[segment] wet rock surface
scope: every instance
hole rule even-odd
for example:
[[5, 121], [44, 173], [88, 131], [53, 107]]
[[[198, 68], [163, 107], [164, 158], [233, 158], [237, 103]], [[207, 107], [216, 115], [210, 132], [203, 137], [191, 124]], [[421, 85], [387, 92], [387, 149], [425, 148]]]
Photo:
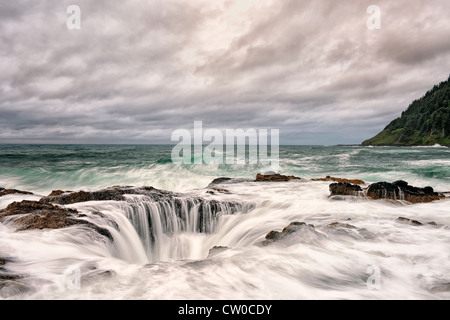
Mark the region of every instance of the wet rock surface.
[[94, 201], [106, 201], [110, 200], [115, 201], [122, 201], [126, 200], [124, 196], [128, 194], [143, 195], [147, 195], [155, 191], [159, 191], [161, 193], [168, 193], [163, 191], [156, 189], [152, 187], [143, 187], [139, 188], [129, 187], [113, 187], [97, 191], [87, 191], [69, 192], [65, 192], [60, 190], [54, 191], [47, 197], [42, 198], [39, 202], [48, 203], [54, 203], [62, 205], [65, 205], [83, 202]]
[[328, 176], [324, 178], [312, 179], [312, 181], [333, 181], [341, 183], [347, 183], [359, 185], [363, 185], [366, 183], [362, 180], [356, 179], [350, 179], [340, 178]]
[[289, 236], [295, 233], [301, 232], [303, 231], [317, 233], [315, 230], [315, 225], [307, 224], [303, 222], [292, 222], [281, 231], [282, 232], [276, 231], [271, 231], [265, 236], [265, 240], [256, 245], [263, 246], [267, 246], [279, 241], [285, 240]]
[[422, 188], [416, 187], [411, 186], [405, 181], [400, 180], [393, 183], [384, 182], [380, 182], [372, 184], [368, 187], [367, 192], [367, 196], [373, 199], [381, 199], [404, 200], [413, 203], [429, 202], [441, 199], [445, 196], [434, 191], [432, 187], [426, 187]]
[[257, 182], [285, 182], [293, 180], [301, 180], [301, 178], [293, 176], [287, 176], [278, 174], [274, 174], [270, 173], [271, 174], [257, 174], [256, 179]]
[[334, 183], [329, 186], [329, 190], [330, 190], [332, 196], [339, 195], [349, 195], [356, 196], [360, 192], [364, 190], [358, 185], [353, 184], [346, 182], [340, 182], [338, 183]]
[[229, 248], [225, 246], [214, 246], [214, 247], [210, 249], [208, 254], [208, 258], [210, 258], [216, 255], [225, 251], [229, 250]]
[[359, 228], [351, 224], [339, 222], [334, 222], [327, 225], [327, 233], [333, 235], [339, 235], [352, 238], [354, 239], [358, 239], [371, 240], [376, 238], [376, 235], [372, 232], [369, 231], [365, 228]]
[[0, 298], [8, 298], [28, 291], [31, 289], [21, 281], [25, 277], [21, 275], [14, 274], [8, 271], [6, 265], [14, 261], [13, 259], [9, 258], [0, 257]]
[[14, 189], [7, 189], [0, 187], [0, 197], [6, 195], [15, 194], [32, 195], [33, 193], [25, 191], [18, 190]]
[[425, 223], [420, 221], [407, 218], [403, 217], [399, 217], [396, 221], [398, 223], [414, 226], [427, 226], [425, 225], [436, 227], [439, 225], [437, 223], [433, 221]]
[[411, 186], [405, 181], [400, 180], [393, 183], [385, 182], [380, 182], [374, 183], [363, 189], [358, 185], [345, 182], [331, 184], [329, 188], [330, 190], [331, 196], [342, 195], [364, 196], [376, 200], [380, 199], [401, 200], [407, 201], [413, 203], [420, 203], [429, 202], [445, 198], [444, 194], [435, 192], [433, 188], [429, 186], [422, 188]]
[[83, 225], [90, 228], [113, 242], [113, 238], [109, 231], [85, 220], [81, 220], [78, 211], [74, 209], [70, 209], [56, 206], [52, 204], [33, 201], [23, 201], [21, 202], [15, 202], [7, 206], [7, 208], [0, 211], [0, 221], [15, 228], [16, 232], [39, 229], [60, 229], [76, 225]]

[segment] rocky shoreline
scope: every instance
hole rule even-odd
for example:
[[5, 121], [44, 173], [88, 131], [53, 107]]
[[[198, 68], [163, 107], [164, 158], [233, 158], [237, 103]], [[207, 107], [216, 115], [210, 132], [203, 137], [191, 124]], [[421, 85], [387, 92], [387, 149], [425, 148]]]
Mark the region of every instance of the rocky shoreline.
[[[143, 195], [156, 202], [178, 199], [186, 195], [156, 189], [152, 187], [123, 187], [117, 186], [96, 191], [68, 191], [56, 190], [36, 201], [25, 200], [20, 202], [13, 202], [0, 211], [0, 222], [11, 228], [16, 232], [23, 232], [31, 230], [60, 229], [79, 226], [91, 233], [100, 241], [114, 241], [113, 237], [108, 230], [86, 220], [84, 215], [75, 209], [66, 207], [68, 205], [91, 201], [126, 201], [128, 195]], [[435, 192], [432, 187], [417, 187], [411, 186], [405, 181], [400, 180], [392, 183], [386, 182], [379, 182], [367, 185], [364, 181], [356, 179], [347, 179], [328, 176], [324, 178], [312, 179], [307, 181], [327, 181], [334, 182], [329, 185], [330, 199], [338, 199], [343, 196], [349, 196], [372, 200], [378, 200], [382, 199], [407, 202], [412, 204], [438, 201], [446, 197], [444, 192]], [[287, 226], [281, 231], [271, 231], [265, 236], [265, 240], [255, 245], [262, 247], [266, 247], [276, 243], [282, 243], [292, 236], [306, 233], [311, 238], [319, 238], [327, 234], [339, 233], [354, 237], [361, 237], [369, 240], [376, 236], [366, 229], [361, 229], [344, 221], [338, 221], [321, 227], [319, 232], [316, 226], [304, 222], [294, 221]], [[226, 188], [227, 184], [247, 182], [270, 183], [284, 182], [289, 183], [295, 181], [301, 182], [306, 180], [298, 177], [270, 173], [257, 175], [255, 180], [229, 178], [225, 177], [214, 179], [205, 189], [206, 194], [228, 194], [232, 193]], [[29, 290], [22, 280], [27, 276], [9, 273], [6, 265], [13, 262], [13, 258], [3, 257], [0, 251], [0, 296], [7, 297]], [[399, 217], [395, 222], [415, 227], [439, 227], [435, 222], [425, 222], [403, 217]], [[15, 194], [32, 195], [33, 193], [19, 190], [0, 188], [0, 196]], [[213, 216], [220, 208], [220, 203], [209, 199]], [[209, 257], [227, 250], [227, 247], [216, 247], [211, 249]], [[197, 202], [207, 201], [199, 196]], [[435, 290], [445, 290], [441, 287]]]
[[[112, 237], [108, 231], [82, 219], [82, 215], [76, 210], [63, 207], [67, 205], [91, 201], [126, 201], [126, 195], [142, 195], [149, 196], [155, 202], [169, 198], [181, 197], [184, 195], [148, 187], [121, 187], [118, 186], [96, 191], [80, 191], [76, 192], [57, 190], [53, 191], [49, 196], [42, 197], [39, 201], [31, 201], [13, 202], [4, 209], [0, 210], [0, 221], [14, 227], [17, 232], [36, 229], [59, 229], [82, 224], [112, 241]], [[411, 186], [405, 181], [400, 180], [392, 183], [386, 182], [379, 182], [371, 184], [364, 188], [365, 182], [361, 180], [338, 178], [327, 176], [326, 178], [312, 179], [312, 181], [339, 181], [329, 185], [330, 198], [337, 196], [350, 196], [363, 197], [375, 200], [383, 199], [405, 201], [412, 203], [422, 203], [440, 200], [446, 197], [444, 193], [435, 192], [433, 188], [428, 186], [423, 188]], [[223, 193], [230, 194], [229, 190], [218, 186], [223, 184], [238, 183], [253, 180], [226, 178], [226, 177], [214, 179], [206, 189], [209, 194]], [[253, 182], [279, 182], [302, 181], [300, 177], [272, 174], [258, 174]], [[20, 194], [29, 195], [34, 193], [12, 189], [0, 188], [0, 197], [9, 194]]]

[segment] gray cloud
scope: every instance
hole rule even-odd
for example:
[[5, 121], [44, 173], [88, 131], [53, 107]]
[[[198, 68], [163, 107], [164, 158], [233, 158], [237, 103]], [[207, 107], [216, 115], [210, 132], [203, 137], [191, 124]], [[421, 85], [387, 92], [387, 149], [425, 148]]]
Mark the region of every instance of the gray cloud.
[[[450, 23], [446, 15], [450, 10], [450, 2], [443, 0], [421, 1], [378, 1], [382, 14], [382, 30], [369, 31], [366, 26], [368, 1], [223, 0], [213, 1], [202, 0], [184, 1], [179, 0], [125, 1], [44, 1], [19, 0], [0, 3], [0, 114], [0, 142], [60, 142], [159, 143], [170, 142], [171, 131], [177, 128], [192, 128], [194, 120], [202, 120], [205, 127], [230, 128], [280, 128], [282, 142], [311, 144], [358, 143], [376, 133], [435, 84], [446, 79], [450, 68]], [[66, 7], [77, 3], [81, 7], [82, 23], [81, 31], [66, 29]]]

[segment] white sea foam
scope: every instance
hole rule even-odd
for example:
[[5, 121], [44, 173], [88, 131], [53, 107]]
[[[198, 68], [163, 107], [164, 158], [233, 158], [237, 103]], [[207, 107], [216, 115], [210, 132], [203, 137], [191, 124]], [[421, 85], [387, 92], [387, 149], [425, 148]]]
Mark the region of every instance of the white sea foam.
[[[12, 298], [51, 299], [370, 299], [450, 299], [450, 293], [435, 292], [431, 288], [449, 282], [450, 222], [449, 208], [450, 198], [429, 203], [411, 205], [404, 202], [345, 197], [341, 201], [329, 199], [329, 182], [301, 180], [282, 183], [245, 182], [217, 185], [228, 193], [208, 194], [204, 188], [215, 178], [224, 176], [253, 179], [259, 168], [244, 166], [176, 166], [167, 162], [140, 166], [88, 167], [72, 172], [40, 174], [20, 177], [2, 174], [0, 186], [35, 192], [37, 195], [8, 195], [0, 198], [0, 210], [13, 201], [36, 200], [54, 189], [71, 190], [96, 190], [116, 185], [151, 186], [160, 189], [186, 193], [180, 204], [196, 197], [224, 202], [236, 202], [246, 209], [236, 212], [226, 212], [208, 220], [208, 232], [199, 232], [190, 219], [189, 227], [181, 228], [183, 218], [155, 204], [139, 204], [139, 196], [127, 196], [127, 201], [106, 201], [79, 203], [68, 206], [84, 214], [83, 218], [109, 231], [115, 240], [112, 244], [95, 236], [86, 227], [76, 226], [59, 230], [41, 230], [14, 232], [10, 226], [0, 223], [0, 256], [15, 260], [5, 266], [8, 272], [26, 275], [21, 281], [32, 289]], [[450, 191], [450, 183], [443, 172], [439, 179], [425, 173], [428, 166], [444, 169], [449, 166], [446, 149], [400, 148], [356, 148], [336, 150], [331, 147], [280, 160], [282, 173], [299, 175], [304, 178], [317, 178], [330, 175], [346, 178], [358, 178], [369, 182], [404, 180], [415, 186], [422, 187], [429, 185], [440, 191]], [[270, 230], [280, 231], [294, 220], [315, 225], [315, 232], [299, 232], [280, 242], [266, 247], [257, 246]], [[379, 290], [369, 290], [367, 266], [378, 266], [381, 271], [381, 286]], [[75, 291], [67, 286], [67, 271], [75, 267], [81, 271], [81, 288]], [[425, 222], [435, 221], [437, 226], [427, 225], [420, 227], [397, 223], [398, 216]], [[192, 219], [199, 216], [199, 207], [193, 205], [184, 214]], [[327, 227], [332, 222], [355, 225], [356, 229]], [[409, 158], [410, 154], [419, 155], [425, 152], [439, 153], [431, 158]], [[216, 245], [230, 248], [209, 256], [210, 249]], [[161, 217], [170, 220], [165, 225]]]
[[[308, 299], [312, 297], [322, 299], [425, 299], [450, 298], [448, 293], [431, 292], [432, 287], [449, 281], [450, 260], [445, 253], [450, 251], [450, 217], [447, 212], [450, 199], [415, 205], [362, 199], [338, 201], [328, 199], [328, 183], [299, 181], [284, 183], [244, 183], [221, 185], [232, 193], [211, 195], [211, 199], [242, 201], [252, 201], [258, 205], [251, 212], [220, 216], [214, 232], [206, 234], [180, 230], [159, 240], [168, 241], [161, 248], [160, 259], [149, 265], [145, 246], [130, 222], [124, 215], [127, 202], [94, 202], [71, 205], [87, 215], [86, 219], [110, 230], [116, 240], [113, 246], [101, 241], [95, 242], [78, 228], [49, 231], [32, 231], [15, 233], [0, 223], [1, 252], [18, 260], [9, 266], [10, 270], [29, 275], [28, 284], [36, 288], [25, 297], [57, 299], [63, 298], [122, 299]], [[315, 226], [316, 233], [299, 233], [285, 241], [265, 247], [256, 246], [270, 230], [280, 231], [292, 221], [302, 221]], [[65, 270], [73, 265], [80, 266], [83, 280], [80, 291], [65, 288]], [[381, 270], [381, 290], [368, 290], [366, 283], [368, 276], [366, 270], [369, 265], [377, 265]], [[425, 222], [435, 221], [439, 227], [428, 226], [416, 227], [395, 222], [401, 216]], [[359, 229], [366, 228], [368, 236], [363, 236], [352, 228], [335, 230], [327, 226], [333, 222], [350, 223]], [[209, 250], [215, 246], [226, 246], [230, 248], [208, 257]], [[96, 276], [91, 265], [98, 271], [110, 271], [111, 277]], [[108, 225], [106, 217], [116, 222], [120, 232]], [[103, 213], [105, 219], [91, 213], [95, 211]]]

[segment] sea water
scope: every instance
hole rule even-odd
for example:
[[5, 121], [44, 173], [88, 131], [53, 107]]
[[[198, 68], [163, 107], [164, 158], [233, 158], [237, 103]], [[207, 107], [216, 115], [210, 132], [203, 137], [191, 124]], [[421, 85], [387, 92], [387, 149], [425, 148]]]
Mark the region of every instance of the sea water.
[[[89, 221], [109, 230], [115, 241], [94, 240], [80, 225], [58, 230], [36, 230], [16, 232], [9, 225], [0, 223], [0, 256], [14, 259], [6, 267], [8, 272], [25, 276], [20, 280], [28, 289], [16, 295], [5, 295], [0, 298], [19, 299], [449, 299], [450, 293], [443, 290], [450, 281], [450, 202], [448, 198], [430, 203], [412, 204], [403, 201], [373, 200], [355, 197], [329, 198], [329, 182], [310, 180], [327, 176], [364, 180], [368, 186], [372, 182], [404, 180], [417, 187], [430, 186], [441, 192], [450, 191], [450, 149], [443, 147], [406, 148], [346, 146], [280, 146], [280, 173], [303, 178], [295, 181], [268, 183], [253, 182], [255, 175], [265, 169], [254, 165], [174, 165], [170, 157], [172, 146], [108, 145], [0, 145], [0, 187], [31, 191], [34, 195], [7, 195], [0, 198], [0, 210], [14, 201], [37, 200], [55, 190], [97, 190], [113, 186], [149, 186], [178, 193], [182, 205], [178, 214], [170, 203], [155, 203], [144, 197], [131, 195], [124, 201], [98, 201], [73, 204], [66, 207], [77, 209]], [[291, 237], [267, 246], [260, 245], [269, 231], [280, 231], [292, 222], [303, 222], [315, 226], [311, 231], [294, 233]], [[201, 231], [193, 225], [199, 210], [196, 198], [221, 202], [220, 215], [207, 219], [207, 225]], [[246, 180], [216, 186], [227, 191], [208, 193], [207, 186], [217, 177], [241, 178]], [[397, 223], [398, 216], [423, 222], [425, 226], [419, 227]], [[350, 224], [353, 228], [332, 228], [330, 223]], [[81, 280], [78, 286], [73, 286], [73, 276], [78, 274]], [[219, 246], [227, 248], [210, 253], [211, 248]], [[186, 221], [178, 221], [177, 214], [182, 215]], [[438, 226], [425, 224], [434, 221]], [[374, 270], [379, 270], [374, 281]]]

